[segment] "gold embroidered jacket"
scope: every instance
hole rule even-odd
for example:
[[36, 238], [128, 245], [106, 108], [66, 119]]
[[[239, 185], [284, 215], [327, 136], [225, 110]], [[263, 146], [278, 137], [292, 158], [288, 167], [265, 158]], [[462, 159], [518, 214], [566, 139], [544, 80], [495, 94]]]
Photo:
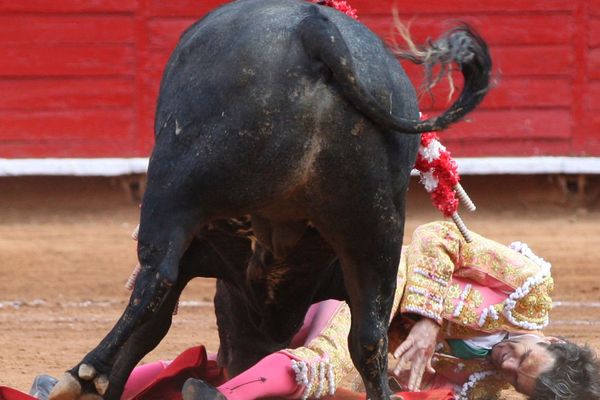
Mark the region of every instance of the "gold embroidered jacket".
[[[486, 359], [461, 360], [450, 355], [445, 339], [458, 338], [469, 338], [502, 331], [515, 332], [529, 332], [541, 330], [547, 323], [551, 304], [550, 293], [553, 287], [548, 264], [542, 260], [537, 262], [521, 253], [472, 232], [473, 242], [467, 243], [452, 222], [433, 222], [419, 227], [415, 231], [410, 245], [403, 249], [398, 275], [398, 284], [392, 315], [410, 313], [430, 318], [441, 324], [440, 339], [434, 360], [437, 373], [440, 377], [457, 386], [458, 391], [472, 373], [490, 370], [491, 366]], [[323, 331], [307, 347], [285, 350], [296, 357], [309, 362], [320, 359], [327, 359], [334, 367], [336, 382], [340, 382], [353, 366], [347, 347], [347, 339], [350, 326], [350, 313], [346, 304], [342, 303]], [[504, 384], [491, 376], [484, 385], [476, 385], [469, 398], [483, 398], [477, 391], [499, 391]], [[393, 331], [393, 323], [390, 332], [390, 351], [394, 350], [406, 332]]]

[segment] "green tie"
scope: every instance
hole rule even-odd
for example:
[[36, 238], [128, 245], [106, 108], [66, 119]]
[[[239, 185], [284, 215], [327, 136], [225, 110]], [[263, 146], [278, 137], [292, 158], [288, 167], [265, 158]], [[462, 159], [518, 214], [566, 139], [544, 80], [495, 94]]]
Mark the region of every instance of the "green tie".
[[447, 342], [451, 349], [452, 355], [453, 355], [459, 358], [468, 360], [469, 359], [486, 357], [489, 354], [490, 350], [480, 348], [480, 349], [473, 348], [467, 344], [462, 340], [458, 339], [448, 339]]

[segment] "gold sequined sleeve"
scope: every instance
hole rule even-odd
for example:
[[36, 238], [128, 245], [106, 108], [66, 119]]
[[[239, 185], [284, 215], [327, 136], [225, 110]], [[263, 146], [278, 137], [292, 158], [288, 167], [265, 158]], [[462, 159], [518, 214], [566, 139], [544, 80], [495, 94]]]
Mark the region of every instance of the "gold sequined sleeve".
[[460, 251], [464, 240], [453, 223], [439, 221], [420, 226], [414, 232], [411, 244], [407, 247], [406, 256], [407, 269], [406, 284], [400, 308], [401, 313], [412, 313], [433, 319], [441, 325], [443, 321], [442, 317], [444, 302], [454, 270], [460, 266]]
[[[311, 365], [317, 363], [322, 360], [325, 360], [333, 366], [334, 380], [336, 385], [354, 368], [348, 347], [348, 338], [351, 322], [351, 316], [349, 306], [344, 302], [341, 301], [336, 311], [332, 316], [330, 320], [317, 336], [305, 346], [294, 349], [286, 349], [285, 352], [289, 353]], [[314, 394], [311, 390], [310, 393], [304, 393], [309, 397]], [[316, 390], [315, 386], [312, 391]]]

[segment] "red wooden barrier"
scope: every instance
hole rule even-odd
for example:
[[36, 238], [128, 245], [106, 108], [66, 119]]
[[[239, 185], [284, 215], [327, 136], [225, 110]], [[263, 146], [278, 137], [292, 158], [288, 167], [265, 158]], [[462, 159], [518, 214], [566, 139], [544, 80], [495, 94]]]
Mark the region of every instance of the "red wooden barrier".
[[[218, 5], [223, 0], [30, 0], [26, 1], [0, 0], [0, 157], [136, 157], [148, 155], [152, 145], [154, 107], [162, 69], [181, 32], [194, 21]], [[497, 86], [473, 116], [441, 135], [456, 156], [600, 155], [600, 0], [456, 0], [451, 2], [421, 1], [396, 1], [401, 18], [406, 21], [412, 20], [411, 31], [417, 42], [436, 37], [450, 26], [447, 20], [468, 22], [477, 28], [489, 43], [494, 58]], [[392, 36], [391, 1], [375, 0], [351, 0], [361, 20], [389, 42]], [[447, 88], [443, 82], [435, 91], [435, 103], [424, 95], [421, 106], [427, 111], [434, 112], [446, 107]], [[422, 73], [418, 67], [405, 65], [411, 79], [419, 86]]]

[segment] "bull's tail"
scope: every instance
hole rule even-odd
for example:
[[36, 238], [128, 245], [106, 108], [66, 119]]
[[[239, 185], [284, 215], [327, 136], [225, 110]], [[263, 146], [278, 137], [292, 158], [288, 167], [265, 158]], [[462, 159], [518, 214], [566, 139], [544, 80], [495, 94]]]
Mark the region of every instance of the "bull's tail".
[[[423, 121], [407, 119], [390, 114], [361, 83], [357, 77], [349, 50], [340, 32], [334, 24], [321, 14], [316, 6], [311, 6], [311, 13], [301, 22], [300, 31], [303, 44], [308, 54], [322, 61], [332, 72], [333, 78], [340, 86], [343, 94], [356, 108], [377, 124], [385, 128], [405, 133], [419, 133], [442, 130], [458, 120], [474, 109], [483, 99], [489, 88], [492, 61], [485, 42], [471, 27], [463, 26], [451, 30], [427, 48], [421, 49], [424, 54], [436, 55], [427, 59], [429, 65], [438, 64], [447, 65], [453, 61], [459, 66], [464, 78], [464, 85], [459, 97], [443, 114]], [[416, 58], [411, 59], [415, 62], [425, 62]]]

